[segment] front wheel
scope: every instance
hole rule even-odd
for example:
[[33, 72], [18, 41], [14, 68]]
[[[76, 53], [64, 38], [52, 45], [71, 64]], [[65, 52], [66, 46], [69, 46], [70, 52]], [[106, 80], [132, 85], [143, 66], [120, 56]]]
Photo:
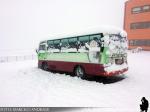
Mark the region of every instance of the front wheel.
[[80, 79], [85, 79], [86, 77], [85, 71], [84, 70], [81, 66], [77, 66], [74, 71], [74, 73], [76, 76], [82, 78]]

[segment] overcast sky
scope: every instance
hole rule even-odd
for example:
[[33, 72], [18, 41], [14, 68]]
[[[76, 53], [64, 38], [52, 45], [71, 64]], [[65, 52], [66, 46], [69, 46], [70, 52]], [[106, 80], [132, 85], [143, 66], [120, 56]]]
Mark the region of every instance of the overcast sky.
[[124, 8], [124, 4], [125, 0], [0, 0], [0, 50], [9, 49], [34, 49], [37, 47], [40, 40], [53, 36], [64, 33], [71, 33], [78, 30], [79, 29], [85, 29], [91, 27], [105, 25], [111, 25], [123, 28]]

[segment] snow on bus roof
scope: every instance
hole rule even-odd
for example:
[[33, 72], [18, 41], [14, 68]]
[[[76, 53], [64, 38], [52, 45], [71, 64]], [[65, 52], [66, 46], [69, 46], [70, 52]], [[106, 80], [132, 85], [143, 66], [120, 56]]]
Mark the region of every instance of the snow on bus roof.
[[53, 36], [49, 36], [49, 38], [45, 39], [45, 41], [48, 40], [52, 40], [65, 38], [74, 37], [86, 35], [95, 34], [101, 33], [106, 34], [119, 34], [124, 37], [128, 36], [127, 35], [127, 33], [122, 29], [117, 27], [111, 26], [102, 26], [100, 27], [92, 27], [84, 29], [79, 29], [75, 31], [77, 32], [73, 32], [58, 34]]

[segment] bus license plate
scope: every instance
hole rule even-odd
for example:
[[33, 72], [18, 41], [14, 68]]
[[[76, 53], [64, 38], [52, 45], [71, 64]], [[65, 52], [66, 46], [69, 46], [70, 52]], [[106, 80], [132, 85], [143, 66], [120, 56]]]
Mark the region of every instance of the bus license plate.
[[123, 64], [123, 59], [115, 59], [115, 63], [119, 65]]

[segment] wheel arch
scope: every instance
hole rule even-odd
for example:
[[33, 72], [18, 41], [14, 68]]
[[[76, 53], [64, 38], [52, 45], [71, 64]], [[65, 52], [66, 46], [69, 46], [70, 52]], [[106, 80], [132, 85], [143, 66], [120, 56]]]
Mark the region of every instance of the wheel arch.
[[78, 64], [74, 66], [73, 73], [75, 73], [76, 68], [79, 66], [83, 69], [85, 74], [86, 74], [85, 67], [83, 66], [84, 65]]

